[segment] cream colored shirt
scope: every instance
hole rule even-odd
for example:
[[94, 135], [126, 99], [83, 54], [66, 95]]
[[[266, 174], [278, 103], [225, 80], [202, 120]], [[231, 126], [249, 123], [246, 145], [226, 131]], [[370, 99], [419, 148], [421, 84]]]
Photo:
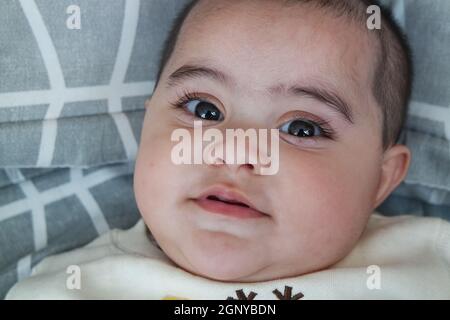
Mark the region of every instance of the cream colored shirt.
[[363, 234], [356, 246], [347, 257], [328, 269], [295, 277], [255, 283], [228, 283], [210, 280], [191, 274], [176, 266], [146, 234], [146, 227], [142, 219], [130, 230], [113, 230], [101, 236], [86, 246], [75, 250], [46, 258], [33, 269], [32, 276], [16, 284], [7, 295], [7, 299], [214, 299], [223, 300], [229, 297], [248, 296], [258, 299], [278, 299], [282, 298], [303, 299], [450, 299], [450, 223], [440, 219], [408, 216], [384, 217], [374, 212]]

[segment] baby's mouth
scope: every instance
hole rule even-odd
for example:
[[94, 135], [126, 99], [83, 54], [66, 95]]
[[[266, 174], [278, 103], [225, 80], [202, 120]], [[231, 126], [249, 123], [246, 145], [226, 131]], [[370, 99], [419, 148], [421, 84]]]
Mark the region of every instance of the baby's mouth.
[[206, 200], [207, 199], [215, 201], [218, 201], [226, 203], [232, 205], [242, 206], [243, 207], [250, 208], [250, 206], [242, 202], [238, 201], [230, 200], [213, 195], [209, 195], [211, 196], [207, 196]]
[[209, 189], [196, 199], [193, 199], [195, 203], [203, 209], [209, 212], [225, 215], [236, 218], [256, 218], [267, 217], [267, 214], [255, 208], [247, 199], [243, 194], [226, 187], [221, 186], [217, 186]]

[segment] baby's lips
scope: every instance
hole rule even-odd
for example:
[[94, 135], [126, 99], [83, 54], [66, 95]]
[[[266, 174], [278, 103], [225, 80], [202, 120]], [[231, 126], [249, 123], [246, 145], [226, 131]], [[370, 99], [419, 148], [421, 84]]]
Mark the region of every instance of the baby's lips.
[[221, 185], [217, 185], [209, 188], [200, 195], [197, 199], [206, 199], [209, 197], [215, 197], [221, 200], [226, 201], [244, 204], [252, 209], [257, 211], [265, 215], [269, 215], [263, 211], [258, 209], [251, 201], [249, 201], [247, 197], [237, 189]]

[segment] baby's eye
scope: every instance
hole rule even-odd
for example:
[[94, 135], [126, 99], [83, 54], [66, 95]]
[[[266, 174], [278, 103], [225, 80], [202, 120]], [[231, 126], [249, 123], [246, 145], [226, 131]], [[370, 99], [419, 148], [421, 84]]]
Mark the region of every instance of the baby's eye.
[[195, 116], [204, 120], [219, 121], [223, 120], [223, 116], [219, 109], [213, 104], [202, 100], [195, 99], [188, 102], [185, 105], [186, 110], [191, 113], [195, 115]]
[[280, 131], [297, 137], [314, 137], [323, 133], [323, 129], [319, 126], [310, 121], [295, 119], [286, 123], [280, 127]]

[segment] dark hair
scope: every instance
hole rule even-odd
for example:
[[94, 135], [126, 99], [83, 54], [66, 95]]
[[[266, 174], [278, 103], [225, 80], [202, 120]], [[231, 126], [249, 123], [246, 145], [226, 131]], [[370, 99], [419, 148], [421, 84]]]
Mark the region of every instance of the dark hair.
[[[384, 8], [377, 0], [285, 0], [283, 4], [308, 4], [329, 11], [339, 17], [344, 17], [365, 25], [368, 17], [366, 11], [369, 6], [374, 5], [379, 6], [381, 13], [381, 29], [367, 30], [367, 32], [376, 35], [378, 42], [375, 78], [373, 82], [373, 94], [381, 109], [382, 117], [382, 145], [384, 151], [396, 143], [400, 142], [402, 130], [406, 120], [413, 79], [413, 70], [411, 50], [406, 37], [388, 9]], [[200, 0], [192, 0], [183, 8], [176, 18], [164, 46], [160, 58], [155, 87], [156, 88], [165, 67], [174, 50], [180, 30], [186, 18]]]

